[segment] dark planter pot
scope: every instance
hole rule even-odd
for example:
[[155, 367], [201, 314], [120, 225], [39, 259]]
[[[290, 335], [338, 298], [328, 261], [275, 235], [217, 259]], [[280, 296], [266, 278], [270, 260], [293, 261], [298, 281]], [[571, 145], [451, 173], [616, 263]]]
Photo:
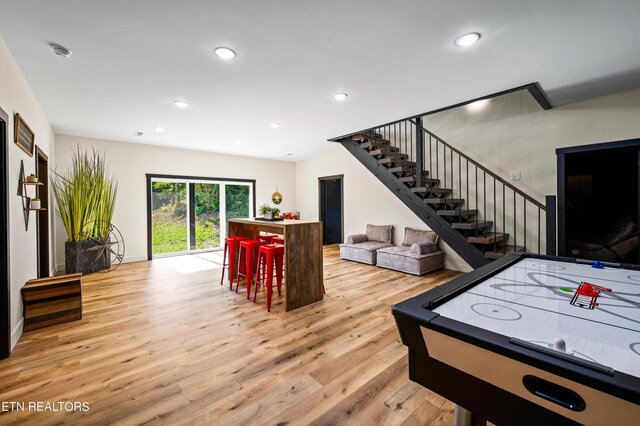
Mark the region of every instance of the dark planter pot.
[[67, 241], [65, 244], [65, 271], [67, 274], [74, 273], [80, 273], [85, 275], [104, 270], [109, 269], [110, 265], [110, 258], [107, 252], [100, 248], [108, 241], [108, 237], [100, 240], [100, 243], [90, 240], [71, 242]]

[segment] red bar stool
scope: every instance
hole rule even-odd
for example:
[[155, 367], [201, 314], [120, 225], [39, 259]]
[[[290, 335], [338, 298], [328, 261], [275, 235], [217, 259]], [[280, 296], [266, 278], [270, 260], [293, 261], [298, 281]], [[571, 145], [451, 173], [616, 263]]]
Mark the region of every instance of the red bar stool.
[[[245, 278], [246, 283], [247, 299], [250, 299], [251, 287], [254, 281], [254, 277], [258, 272], [256, 267], [258, 256], [257, 256], [259, 247], [265, 243], [259, 240], [243, 240], [245, 241], [240, 241], [239, 248], [238, 262], [236, 271], [236, 293], [238, 292], [239, 284], [241, 276]], [[244, 261], [244, 268], [240, 267]]]
[[262, 241], [266, 244], [273, 244], [273, 239], [277, 237], [277, 235], [273, 234], [258, 234], [255, 238]]
[[262, 266], [258, 271], [254, 293], [254, 304], [256, 301], [258, 286], [262, 285], [266, 287], [267, 297], [267, 311], [270, 312], [272, 298], [274, 267], [277, 281], [278, 294], [280, 295], [282, 286], [283, 270], [284, 246], [280, 245], [269, 244], [260, 246], [258, 254], [258, 264]]
[[277, 244], [284, 245], [284, 238], [276, 237], [272, 239], [273, 244]]
[[247, 240], [247, 238], [238, 236], [234, 236], [225, 238], [225, 241], [223, 255], [223, 267], [220, 285], [222, 285], [224, 280], [225, 270], [226, 268], [229, 272], [230, 289], [233, 289], [233, 285], [234, 269], [235, 264], [236, 254], [239, 250], [239, 243], [242, 241]]

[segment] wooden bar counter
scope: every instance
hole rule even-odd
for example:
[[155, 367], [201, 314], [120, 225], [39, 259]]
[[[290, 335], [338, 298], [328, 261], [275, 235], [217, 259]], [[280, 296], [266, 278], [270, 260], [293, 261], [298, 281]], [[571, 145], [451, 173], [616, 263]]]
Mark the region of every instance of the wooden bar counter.
[[315, 221], [288, 220], [280, 221], [264, 221], [252, 219], [228, 219], [228, 235], [255, 238], [260, 231], [283, 235], [285, 242], [284, 275], [285, 310], [288, 311], [323, 300], [323, 264], [322, 241], [322, 223]]

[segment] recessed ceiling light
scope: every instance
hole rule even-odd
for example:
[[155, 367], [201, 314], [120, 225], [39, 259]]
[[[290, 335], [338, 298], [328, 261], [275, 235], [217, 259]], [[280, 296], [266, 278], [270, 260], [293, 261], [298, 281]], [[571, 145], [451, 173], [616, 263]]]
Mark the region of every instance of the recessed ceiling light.
[[61, 56], [67, 58], [71, 56], [72, 52], [68, 49], [63, 46], [60, 45], [55, 43], [50, 43], [50, 48], [51, 46], [53, 50], [56, 55]]
[[335, 95], [334, 93], [334, 98], [338, 101], [342, 101], [346, 99], [347, 99], [348, 95], [345, 93], [336, 93]]
[[277, 129], [281, 127], [281, 124], [277, 122], [275, 122], [271, 124], [271, 127], [275, 129]]
[[465, 47], [469, 46], [473, 44], [479, 40], [481, 36], [479, 33], [470, 33], [459, 36], [455, 41], [455, 44], [460, 47]]
[[181, 100], [176, 100], [173, 102], [176, 107], [183, 109], [189, 106], [190, 105], [186, 102]]
[[219, 47], [214, 50], [215, 54], [219, 57], [223, 59], [233, 59], [236, 55], [235, 51], [229, 48], [225, 47]]
[[154, 131], [159, 132], [157, 133], [161, 133], [164, 132], [164, 128], [160, 127], [154, 127]]

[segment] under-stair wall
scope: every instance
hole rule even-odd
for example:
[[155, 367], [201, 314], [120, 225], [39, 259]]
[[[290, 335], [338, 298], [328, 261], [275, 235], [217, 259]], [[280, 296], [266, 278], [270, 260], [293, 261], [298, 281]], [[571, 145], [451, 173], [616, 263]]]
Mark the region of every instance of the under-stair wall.
[[445, 141], [438, 135], [423, 126], [423, 117], [416, 117], [379, 126], [336, 139], [390, 190], [474, 268], [514, 251], [545, 252], [546, 206], [507, 180]]

